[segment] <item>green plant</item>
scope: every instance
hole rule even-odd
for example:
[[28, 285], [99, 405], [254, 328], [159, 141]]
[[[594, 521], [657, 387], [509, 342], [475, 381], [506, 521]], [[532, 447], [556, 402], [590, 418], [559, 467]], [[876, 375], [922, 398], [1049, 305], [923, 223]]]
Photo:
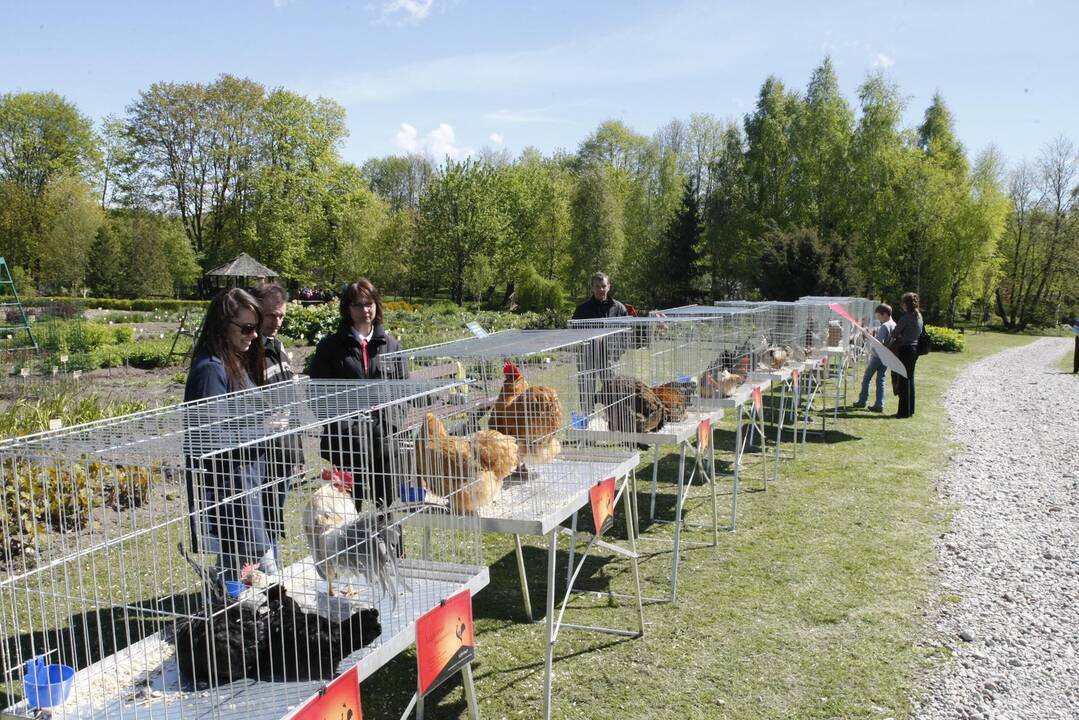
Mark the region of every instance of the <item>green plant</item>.
[[516, 286], [516, 294], [517, 308], [524, 312], [543, 312], [561, 309], [565, 300], [563, 290], [557, 281], [546, 279], [540, 276], [532, 266], [526, 266]]
[[102, 475], [103, 479], [102, 484], [106, 504], [116, 509], [122, 509], [138, 507], [145, 503], [152, 489], [157, 483], [161, 476], [161, 469], [157, 467], [133, 466], [121, 466], [114, 468], [104, 467]]
[[926, 324], [925, 330], [930, 339], [932, 346], [932, 350], [936, 352], [962, 352], [965, 348], [965, 336], [956, 330]]

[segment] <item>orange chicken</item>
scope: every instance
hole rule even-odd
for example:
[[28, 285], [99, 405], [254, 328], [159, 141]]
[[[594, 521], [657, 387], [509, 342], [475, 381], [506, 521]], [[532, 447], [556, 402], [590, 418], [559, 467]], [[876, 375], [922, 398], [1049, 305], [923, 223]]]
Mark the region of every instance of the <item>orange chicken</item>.
[[474, 512], [492, 502], [501, 490], [505, 478], [511, 474], [518, 463], [517, 439], [492, 430], [480, 430], [470, 438], [461, 438], [450, 435], [440, 420], [427, 412], [424, 428], [416, 443], [417, 472], [422, 483], [437, 495], [448, 496], [451, 505], [455, 510]]
[[562, 452], [558, 433], [563, 423], [563, 413], [560, 400], [555, 389], [547, 386], [530, 386], [514, 363], [507, 362], [504, 367], [503, 384], [489, 417], [489, 429], [514, 437], [518, 440], [522, 466], [526, 461], [540, 464], [548, 462]]

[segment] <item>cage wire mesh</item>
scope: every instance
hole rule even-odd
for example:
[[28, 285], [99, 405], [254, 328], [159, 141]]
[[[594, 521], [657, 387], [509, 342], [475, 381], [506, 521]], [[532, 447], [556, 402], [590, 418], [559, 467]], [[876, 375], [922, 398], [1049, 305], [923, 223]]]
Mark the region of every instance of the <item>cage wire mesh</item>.
[[[433, 457], [464, 441], [479, 446], [488, 489], [477, 495], [467, 509], [482, 516], [485, 529], [526, 534], [545, 534], [565, 504], [605, 477], [625, 475], [631, 454], [628, 445], [619, 442], [587, 443], [574, 436], [572, 431], [622, 421], [618, 414], [628, 411], [624, 404], [609, 402], [603, 392], [604, 381], [617, 374], [630, 339], [626, 330], [605, 328], [566, 330], [508, 330], [484, 336], [408, 350], [386, 357], [391, 372], [423, 378], [469, 378], [469, 386], [457, 390], [450, 403], [427, 418], [427, 436], [439, 439], [431, 443], [427, 453]], [[445, 467], [429, 465], [429, 483], [438, 483]]]
[[704, 417], [697, 407], [699, 379], [715, 355], [712, 323], [706, 318], [687, 316], [669, 317], [648, 316], [644, 317], [621, 317], [569, 321], [572, 329], [625, 329], [625, 333], [607, 341], [608, 365], [619, 370], [604, 378], [599, 393], [603, 400], [606, 428], [613, 432], [647, 434], [675, 425], [691, 426]]
[[798, 367], [808, 356], [808, 348], [805, 340], [808, 314], [805, 306], [795, 302], [730, 300], [717, 302], [716, 307], [729, 307], [761, 310], [763, 318], [762, 333], [768, 342], [763, 359], [764, 369], [771, 370]]
[[653, 316], [673, 318], [684, 317], [696, 317], [708, 319], [712, 353], [698, 379], [698, 392], [703, 401], [720, 400], [736, 396], [744, 388], [752, 384], [751, 376], [764, 363], [769, 344], [766, 334], [769, 327], [769, 317], [761, 307], [725, 307], [701, 305], [691, 305], [652, 312]]
[[[1, 648], [5, 717], [40, 717], [44, 703], [53, 718], [280, 717], [317, 691], [326, 679], [356, 664], [365, 677], [410, 644], [416, 618], [462, 587], [481, 588], [487, 579], [475, 517], [461, 510], [460, 497], [471, 490], [467, 482], [425, 494], [416, 459], [417, 425], [428, 407], [449, 404], [462, 383], [439, 381], [317, 381], [302, 379], [0, 443], [3, 496], [0, 608], [5, 637]], [[34, 680], [36, 660], [74, 669], [74, 677], [44, 691]]]

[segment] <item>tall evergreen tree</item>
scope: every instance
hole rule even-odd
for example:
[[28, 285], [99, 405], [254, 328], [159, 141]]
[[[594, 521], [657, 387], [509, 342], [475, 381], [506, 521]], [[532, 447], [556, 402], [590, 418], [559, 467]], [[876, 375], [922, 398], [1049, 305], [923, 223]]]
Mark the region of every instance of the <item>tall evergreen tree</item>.
[[697, 192], [694, 181], [686, 181], [681, 204], [665, 233], [664, 242], [657, 260], [660, 286], [655, 289], [656, 304], [665, 306], [686, 304], [701, 298], [699, 257], [702, 247], [702, 225]]

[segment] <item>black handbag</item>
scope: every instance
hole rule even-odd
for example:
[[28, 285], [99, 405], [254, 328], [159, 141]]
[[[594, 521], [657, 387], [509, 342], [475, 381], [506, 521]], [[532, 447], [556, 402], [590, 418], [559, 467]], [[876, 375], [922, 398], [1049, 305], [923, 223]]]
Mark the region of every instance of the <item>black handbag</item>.
[[923, 325], [923, 327], [917, 341], [917, 356], [923, 356], [929, 354], [932, 347], [932, 343], [930, 338]]

